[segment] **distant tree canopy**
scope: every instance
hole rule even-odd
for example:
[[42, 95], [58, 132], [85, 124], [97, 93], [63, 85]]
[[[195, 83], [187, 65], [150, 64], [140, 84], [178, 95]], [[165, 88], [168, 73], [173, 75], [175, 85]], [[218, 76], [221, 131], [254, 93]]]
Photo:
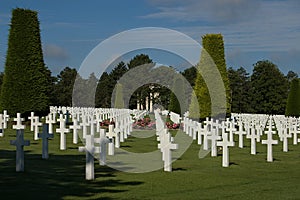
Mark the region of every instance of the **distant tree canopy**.
[[285, 110], [288, 92], [288, 82], [286, 78], [280, 71], [276, 65], [269, 61], [265, 60], [266, 61], [261, 61], [257, 62], [254, 66], [253, 72], [251, 76], [251, 106], [252, 112], [256, 113], [275, 114], [284, 114]]
[[238, 68], [240, 69], [234, 70], [233, 68], [229, 68], [228, 71], [228, 77], [230, 81], [231, 97], [232, 97], [231, 102], [231, 111], [234, 113], [249, 113], [251, 110], [251, 96], [249, 93], [251, 90], [251, 84], [249, 75], [243, 67]]
[[77, 75], [77, 71], [76, 69], [72, 69], [68, 67], [66, 67], [61, 71], [59, 75], [57, 75], [57, 82], [54, 87], [54, 97], [54, 105], [67, 106], [72, 106], [72, 102], [73, 88], [75, 80]]
[[44, 63], [41, 43], [39, 23], [37, 15], [37, 12], [25, 9], [16, 8], [12, 11], [12, 15], [9, 33], [8, 48], [7, 52], [3, 82], [1, 92], [1, 110], [6, 109], [12, 116], [19, 112], [23, 114], [27, 114], [32, 111], [39, 113], [43, 113], [47, 112], [50, 101], [48, 94], [51, 88], [51, 72], [46, 67]]

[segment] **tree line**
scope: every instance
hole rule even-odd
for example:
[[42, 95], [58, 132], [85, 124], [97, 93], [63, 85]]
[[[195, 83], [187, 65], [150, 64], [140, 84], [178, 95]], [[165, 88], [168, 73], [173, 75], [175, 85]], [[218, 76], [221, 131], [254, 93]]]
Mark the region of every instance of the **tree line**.
[[[254, 65], [252, 74], [250, 74], [242, 67], [235, 69], [231, 67], [227, 69], [230, 86], [231, 104], [231, 112], [236, 113], [255, 113], [278, 114], [285, 114], [286, 105], [287, 99], [291, 84], [294, 79], [298, 80], [298, 74], [290, 70], [285, 76], [272, 61], [265, 60], [259, 61]], [[48, 105], [72, 106], [73, 85], [78, 74], [75, 68], [66, 67], [56, 76], [52, 76], [48, 79], [52, 80], [50, 83], [49, 98], [50, 100]], [[121, 61], [112, 71], [103, 73], [99, 80], [95, 96], [95, 103], [96, 107], [110, 108], [113, 105], [111, 101], [114, 88], [118, 81], [129, 69], [128, 65]], [[176, 97], [170, 88], [164, 87], [157, 85], [155, 91], [160, 94], [153, 102], [162, 105], [165, 109], [169, 109], [175, 112], [180, 112], [180, 106]], [[194, 88], [197, 72], [197, 67], [191, 67], [180, 72], [190, 84]], [[152, 62], [148, 55], [141, 54], [134, 57], [131, 61], [134, 62], [146, 58], [146, 63]], [[149, 95], [149, 88], [144, 86], [137, 90], [143, 92], [141, 99]], [[129, 106], [132, 110], [136, 108], [135, 92]], [[180, 85], [174, 79], [176, 88], [181, 88], [178, 90], [183, 90]], [[4, 74], [0, 73], [0, 84], [2, 84]], [[96, 79], [95, 75], [91, 75], [89, 79]], [[146, 102], [141, 103], [145, 105]]]

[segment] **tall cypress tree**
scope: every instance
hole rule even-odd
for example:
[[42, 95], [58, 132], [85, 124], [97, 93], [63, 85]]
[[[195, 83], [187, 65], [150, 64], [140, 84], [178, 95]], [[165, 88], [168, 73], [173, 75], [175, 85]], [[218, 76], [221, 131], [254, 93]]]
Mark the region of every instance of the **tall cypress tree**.
[[49, 72], [44, 63], [41, 43], [39, 23], [37, 13], [38, 12], [25, 9], [17, 8], [12, 11], [12, 15], [9, 34], [8, 48], [7, 52], [1, 96], [1, 109], [6, 109], [12, 116], [19, 112], [23, 114], [27, 114], [32, 111], [39, 113], [44, 112], [48, 110], [49, 100], [47, 93], [49, 90]]
[[[223, 37], [221, 34], [207, 34], [202, 37], [202, 43], [203, 49], [201, 55], [200, 61], [197, 67], [199, 73], [197, 73], [194, 90], [197, 99], [193, 95], [190, 107], [190, 118], [196, 118], [200, 117], [202, 119], [209, 117], [219, 117], [223, 114], [222, 112], [226, 109], [226, 114], [229, 115], [231, 111], [231, 107], [230, 102], [231, 101], [229, 81], [226, 68]], [[203, 77], [208, 75], [208, 79], [213, 79], [217, 77], [216, 70], [212, 68], [216, 65], [218, 73], [220, 73], [225, 89], [226, 98], [226, 102], [225, 109], [222, 100], [222, 99], [214, 99], [212, 100], [217, 101], [212, 104], [211, 99], [212, 95], [216, 96], [223, 92], [223, 88], [221, 88], [217, 85], [211, 84], [210, 89], [209, 91], [208, 86]], [[199, 104], [200, 114], [195, 110], [197, 102]], [[214, 106], [214, 113], [212, 113], [212, 105]], [[212, 84], [213, 80], [210, 80]]]
[[300, 115], [300, 81], [298, 78], [294, 78], [291, 82], [291, 84], [290, 91], [288, 96], [286, 109], [285, 114], [287, 116], [292, 116], [299, 117]]

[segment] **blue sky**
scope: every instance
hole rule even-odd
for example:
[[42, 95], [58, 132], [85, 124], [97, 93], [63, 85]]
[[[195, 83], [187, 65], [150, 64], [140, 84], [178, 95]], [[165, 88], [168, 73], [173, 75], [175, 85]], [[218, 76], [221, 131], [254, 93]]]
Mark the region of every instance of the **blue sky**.
[[[290, 70], [300, 74], [300, 1], [296, 0], [176, 0], [129, 0], [125, 1], [117, 0], [50, 0], [39, 1], [35, 0], [1, 0], [0, 5], [0, 71], [4, 70], [5, 57], [7, 48], [7, 40], [12, 9], [17, 7], [26, 8], [38, 11], [40, 24], [45, 63], [50, 68], [54, 75], [58, 73], [66, 66], [78, 69], [85, 58], [94, 47], [104, 40], [123, 31], [135, 28], [150, 27], [161, 27], [176, 30], [188, 35], [201, 44], [201, 36], [207, 33], [222, 33], [224, 37], [227, 67], [237, 68], [242, 66], [252, 73], [253, 64], [260, 60], [266, 59], [270, 60], [278, 66], [282, 72], [286, 74]], [[155, 62], [173, 66], [180, 61], [167, 54], [149, 51], [150, 56]], [[126, 63], [129, 58], [124, 57]]]

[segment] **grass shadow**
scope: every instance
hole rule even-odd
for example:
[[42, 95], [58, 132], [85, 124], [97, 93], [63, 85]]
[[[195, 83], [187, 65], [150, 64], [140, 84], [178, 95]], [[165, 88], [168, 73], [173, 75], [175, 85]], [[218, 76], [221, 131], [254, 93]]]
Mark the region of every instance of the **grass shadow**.
[[[85, 181], [85, 155], [53, 155], [47, 160], [43, 160], [39, 154], [32, 154], [28, 151], [25, 151], [25, 172], [15, 172], [15, 157], [16, 155], [14, 150], [0, 150], [0, 178], [1, 198], [6, 199], [21, 199], [25, 198], [36, 199], [64, 199], [65, 197], [90, 198], [94, 196], [101, 195], [101, 199], [112, 199], [108, 197], [110, 193], [118, 193], [128, 191], [119, 186], [125, 186], [129, 185], [134, 186], [142, 184], [144, 182], [136, 181], [124, 181], [116, 179], [114, 175], [117, 171], [108, 167], [99, 166], [95, 161], [95, 180], [91, 181]], [[102, 198], [103, 194], [106, 197]]]

